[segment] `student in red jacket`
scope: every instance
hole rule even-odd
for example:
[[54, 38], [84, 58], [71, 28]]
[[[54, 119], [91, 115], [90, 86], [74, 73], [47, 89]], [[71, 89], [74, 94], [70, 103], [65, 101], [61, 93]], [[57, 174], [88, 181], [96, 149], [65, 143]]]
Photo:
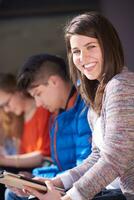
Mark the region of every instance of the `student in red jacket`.
[[50, 157], [50, 149], [49, 126], [49, 121], [50, 113], [45, 109], [41, 107], [36, 107], [34, 99], [29, 95], [28, 94], [24, 94], [16, 89], [16, 77], [11, 74], [7, 74], [1, 73], [0, 76], [0, 106], [4, 108], [5, 112], [11, 112], [17, 115], [18, 116], [23, 115], [24, 119], [23, 133], [22, 134], [19, 150], [19, 153], [15, 155], [0, 155], [0, 166], [5, 168], [6, 167], [10, 167], [17, 170], [17, 169], [28, 168], [33, 168], [39, 166], [42, 164], [45, 157]]

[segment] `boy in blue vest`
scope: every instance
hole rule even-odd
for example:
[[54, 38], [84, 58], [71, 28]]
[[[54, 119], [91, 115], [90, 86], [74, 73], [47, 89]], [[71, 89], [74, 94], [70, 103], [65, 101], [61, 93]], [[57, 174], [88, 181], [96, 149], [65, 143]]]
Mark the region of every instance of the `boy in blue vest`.
[[[66, 65], [64, 61], [61, 57], [56, 56], [47, 54], [39, 54], [31, 57], [25, 62], [19, 73], [17, 78], [18, 82], [18, 87], [21, 91], [30, 93], [35, 99], [37, 106], [42, 106], [48, 109], [52, 114], [50, 122], [51, 153], [52, 165], [48, 167], [44, 166], [44, 167], [33, 169], [33, 175], [35, 176], [47, 178], [51, 178], [81, 163], [91, 152], [91, 131], [87, 119], [87, 111], [88, 109], [73, 85], [72, 84], [69, 78], [68, 71]], [[19, 197], [18, 197], [11, 191], [7, 190], [6, 195], [6, 200], [17, 199], [24, 199]]]

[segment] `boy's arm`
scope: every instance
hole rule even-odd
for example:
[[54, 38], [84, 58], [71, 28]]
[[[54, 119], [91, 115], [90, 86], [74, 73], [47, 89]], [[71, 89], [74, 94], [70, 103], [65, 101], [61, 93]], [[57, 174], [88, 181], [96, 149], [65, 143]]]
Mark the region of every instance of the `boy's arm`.
[[81, 110], [82, 111], [78, 113], [76, 119], [76, 126], [77, 126], [74, 137], [76, 152], [76, 165], [77, 165], [81, 164], [84, 159], [86, 159], [90, 154], [91, 152], [92, 134], [87, 118], [87, 112], [88, 108], [85, 108]]

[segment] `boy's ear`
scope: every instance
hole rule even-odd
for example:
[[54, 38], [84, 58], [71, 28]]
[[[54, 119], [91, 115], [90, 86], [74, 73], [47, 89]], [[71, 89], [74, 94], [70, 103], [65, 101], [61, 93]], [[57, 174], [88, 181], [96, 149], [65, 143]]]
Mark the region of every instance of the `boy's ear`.
[[54, 85], [57, 85], [59, 82], [59, 76], [55, 75], [53, 75], [49, 77], [49, 81], [48, 82]]

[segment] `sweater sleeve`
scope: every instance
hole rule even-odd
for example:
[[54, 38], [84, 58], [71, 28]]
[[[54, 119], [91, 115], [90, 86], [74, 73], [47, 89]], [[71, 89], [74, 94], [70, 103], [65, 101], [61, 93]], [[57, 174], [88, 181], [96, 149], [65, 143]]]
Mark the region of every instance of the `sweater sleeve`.
[[87, 200], [91, 199], [99, 192], [105, 187], [113, 181], [117, 176], [121, 176], [127, 172], [132, 167], [133, 163], [134, 135], [133, 136], [134, 130], [134, 123], [133, 125], [134, 119], [134, 100], [133, 81], [128, 82], [121, 79], [114, 79], [109, 82], [106, 89], [105, 98], [103, 104], [104, 126], [104, 136], [103, 147], [100, 152], [100, 157], [92, 167], [88, 169], [82, 177], [83, 171], [84, 165], [81, 165], [80, 167], [70, 171], [70, 175], [74, 180], [77, 173], [81, 177], [78, 181], [74, 183], [73, 187], [68, 193], [72, 200], [74, 199], [74, 192], [83, 200]]

